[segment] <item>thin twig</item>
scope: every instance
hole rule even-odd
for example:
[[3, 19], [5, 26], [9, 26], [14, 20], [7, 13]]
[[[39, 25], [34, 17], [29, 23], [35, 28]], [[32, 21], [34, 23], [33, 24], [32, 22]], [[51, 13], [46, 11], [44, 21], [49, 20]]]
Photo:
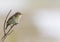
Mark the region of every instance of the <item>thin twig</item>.
[[18, 24], [18, 23], [14, 24], [13, 24], [6, 34], [9, 34], [9, 32], [11, 33], [13, 32], [10, 32], [14, 26]]
[[[6, 34], [6, 36], [5, 34], [2, 38], [2, 42], [4, 42], [4, 41], [9, 34], [9, 33], [12, 29], [14, 25], [11, 26], [11, 27]], [[12, 32], [11, 31], [11, 33], [12, 33]]]
[[7, 19], [11, 11], [12, 10], [10, 10], [6, 17], [4, 24], [4, 29], [3, 27], [4, 31], [4, 36], [5, 34], [5, 27]]
[[11, 11], [12, 10], [10, 10], [6, 17], [5, 21], [4, 22], [4, 28], [3, 26], [4, 36], [2, 38], [2, 42], [4, 42], [5, 39], [7, 35], [6, 36], [5, 28], [7, 20], [7, 19]]
[[2, 38], [2, 42], [4, 42], [5, 38], [6, 40], [7, 35], [4, 35]]

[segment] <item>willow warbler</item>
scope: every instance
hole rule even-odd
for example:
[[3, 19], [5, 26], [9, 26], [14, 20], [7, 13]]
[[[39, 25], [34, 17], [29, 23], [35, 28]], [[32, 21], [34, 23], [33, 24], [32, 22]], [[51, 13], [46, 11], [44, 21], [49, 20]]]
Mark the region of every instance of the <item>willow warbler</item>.
[[13, 25], [18, 24], [18, 22], [22, 15], [20, 12], [17, 12], [7, 20], [6, 24], [6, 28], [5, 28], [6, 30], [8, 26], [12, 24]]

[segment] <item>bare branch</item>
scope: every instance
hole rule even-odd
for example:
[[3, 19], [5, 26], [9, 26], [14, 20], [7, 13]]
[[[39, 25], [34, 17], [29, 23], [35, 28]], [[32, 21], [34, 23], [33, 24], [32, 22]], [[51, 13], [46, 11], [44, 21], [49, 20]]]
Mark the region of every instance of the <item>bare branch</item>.
[[4, 29], [3, 27], [4, 31], [4, 36], [5, 34], [5, 27], [7, 19], [11, 11], [12, 10], [10, 10], [6, 17], [4, 24]]
[[4, 22], [4, 28], [3, 26], [4, 36], [2, 38], [2, 42], [4, 42], [4, 40], [5, 40], [7, 36], [5, 30], [5, 28], [7, 20], [8, 17], [11, 12], [11, 10], [10, 10], [6, 17], [5, 21]]
[[[2, 42], [4, 42], [5, 39], [6, 39], [7, 36], [12, 33], [13, 31], [11, 32], [10, 31], [12, 30], [13, 27], [14, 27], [16, 24], [12, 25], [11, 28], [9, 29], [8, 32], [6, 33], [6, 35], [3, 36], [2, 38]], [[9, 32], [10, 32], [10, 33]]]

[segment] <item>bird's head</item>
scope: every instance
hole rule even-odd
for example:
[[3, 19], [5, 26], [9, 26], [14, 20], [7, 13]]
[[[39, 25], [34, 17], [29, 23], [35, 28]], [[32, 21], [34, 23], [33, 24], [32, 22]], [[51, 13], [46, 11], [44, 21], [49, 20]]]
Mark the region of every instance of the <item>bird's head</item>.
[[20, 12], [16, 12], [15, 15], [16, 16], [21, 16], [22, 14]]

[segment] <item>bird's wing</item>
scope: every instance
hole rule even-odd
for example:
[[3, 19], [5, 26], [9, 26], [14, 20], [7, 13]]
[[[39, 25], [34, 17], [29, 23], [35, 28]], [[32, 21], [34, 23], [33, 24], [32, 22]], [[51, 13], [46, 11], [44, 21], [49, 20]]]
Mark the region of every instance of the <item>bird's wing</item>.
[[15, 17], [13, 16], [14, 17], [10, 17], [7, 22], [8, 24], [12, 24], [15, 23]]

